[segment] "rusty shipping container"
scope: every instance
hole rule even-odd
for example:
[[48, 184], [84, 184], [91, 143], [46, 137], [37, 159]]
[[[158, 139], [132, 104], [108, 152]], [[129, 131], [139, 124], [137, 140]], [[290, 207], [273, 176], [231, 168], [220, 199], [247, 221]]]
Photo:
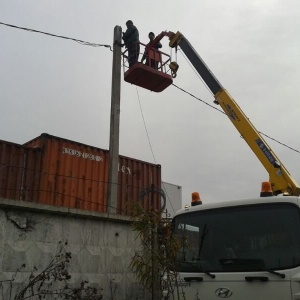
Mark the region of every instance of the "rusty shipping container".
[[[107, 199], [109, 154], [108, 150], [105, 150], [47, 134], [42, 135], [26, 143], [25, 146], [40, 149], [41, 157], [41, 166], [39, 178], [39, 202], [57, 206], [62, 206], [100, 212], [107, 212]], [[146, 210], [153, 209], [160, 209], [161, 201], [161, 197], [157, 191], [161, 186], [161, 166], [130, 158], [123, 156], [119, 156], [118, 181], [117, 214], [129, 214], [127, 203], [134, 201], [139, 201]]]
[[0, 197], [10, 199], [29, 201], [37, 201], [38, 197], [40, 164], [41, 162], [41, 153], [38, 149], [32, 148], [9, 142], [0, 140]]

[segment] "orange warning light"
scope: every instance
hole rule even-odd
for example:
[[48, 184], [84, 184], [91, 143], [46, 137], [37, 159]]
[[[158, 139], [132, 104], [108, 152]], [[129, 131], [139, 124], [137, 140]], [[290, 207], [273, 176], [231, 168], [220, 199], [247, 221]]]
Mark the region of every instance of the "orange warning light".
[[191, 206], [194, 206], [202, 204], [202, 202], [200, 198], [200, 196], [198, 192], [193, 192], [192, 195], [192, 199]]
[[260, 197], [266, 197], [273, 196], [272, 188], [271, 187], [271, 183], [269, 182], [262, 182]]

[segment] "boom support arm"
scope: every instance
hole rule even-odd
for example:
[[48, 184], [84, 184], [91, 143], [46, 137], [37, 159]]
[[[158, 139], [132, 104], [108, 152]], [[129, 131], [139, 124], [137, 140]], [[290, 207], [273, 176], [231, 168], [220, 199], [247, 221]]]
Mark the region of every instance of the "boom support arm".
[[228, 117], [244, 139], [265, 168], [269, 174], [269, 180], [271, 184], [273, 192], [276, 195], [283, 193], [285, 194], [299, 196], [300, 194], [300, 188], [299, 186], [263, 138], [227, 91], [226, 91], [195, 50], [185, 37], [179, 32], [175, 34], [172, 32], [162, 32], [161, 34], [168, 36], [170, 40], [170, 47], [180, 47], [214, 95], [215, 99], [214, 102], [220, 105]]

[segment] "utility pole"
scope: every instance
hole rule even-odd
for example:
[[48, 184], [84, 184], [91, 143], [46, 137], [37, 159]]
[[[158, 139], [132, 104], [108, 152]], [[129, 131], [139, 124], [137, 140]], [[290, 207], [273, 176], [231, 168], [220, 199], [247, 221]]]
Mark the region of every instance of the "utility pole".
[[109, 159], [108, 189], [107, 200], [107, 212], [110, 213], [116, 214], [117, 208], [118, 177], [119, 146], [119, 138], [120, 116], [120, 102], [121, 80], [121, 46], [122, 28], [119, 26], [115, 26], [114, 30], [113, 49], [112, 81], [111, 100], [111, 107], [110, 130]]

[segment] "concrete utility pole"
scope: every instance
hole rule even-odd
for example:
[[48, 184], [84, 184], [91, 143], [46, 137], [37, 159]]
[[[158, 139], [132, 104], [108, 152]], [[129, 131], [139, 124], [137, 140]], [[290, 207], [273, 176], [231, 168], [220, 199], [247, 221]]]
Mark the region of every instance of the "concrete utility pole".
[[119, 150], [120, 106], [121, 77], [121, 46], [122, 28], [119, 26], [115, 26], [114, 30], [113, 51], [112, 81], [111, 100], [111, 108], [110, 131], [109, 158], [108, 191], [107, 200], [107, 212], [110, 213], [116, 214], [117, 202], [118, 180], [118, 172]]

